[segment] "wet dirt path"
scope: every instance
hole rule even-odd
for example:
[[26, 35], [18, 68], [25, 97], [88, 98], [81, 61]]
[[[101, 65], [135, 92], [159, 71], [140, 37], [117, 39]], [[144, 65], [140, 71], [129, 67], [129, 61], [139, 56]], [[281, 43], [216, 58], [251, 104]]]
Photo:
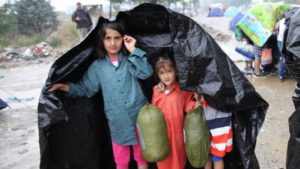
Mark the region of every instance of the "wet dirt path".
[[274, 76], [269, 78], [257, 79], [253, 77], [249, 77], [249, 81], [254, 85], [257, 91], [269, 104], [269, 108], [266, 115], [265, 121], [257, 139], [257, 143], [256, 152], [261, 168], [262, 169], [281, 169], [285, 168], [287, 144], [289, 138], [288, 117], [295, 111], [294, 106], [291, 98], [294, 92], [295, 87], [296, 83], [295, 80], [289, 79], [283, 82], [281, 82]]
[[[5, 76], [0, 79], [0, 98], [7, 100], [10, 107], [0, 111], [0, 169], [37, 169], [39, 164], [39, 148], [38, 139], [37, 116], [37, 105], [40, 92], [48, 73], [49, 69], [49, 65], [40, 64], [6, 69], [0, 69], [0, 75]], [[14, 97], [20, 99], [20, 101], [15, 100]]]
[[[1, 75], [4, 75], [4, 78], [0, 79], [0, 97], [4, 99], [13, 95], [19, 98], [35, 98], [32, 100], [13, 103], [9, 103], [12, 109], [7, 108], [0, 111], [0, 169], [38, 169], [39, 161], [39, 148], [38, 141], [37, 118], [36, 110], [40, 91], [47, 76], [50, 64], [42, 64], [17, 68], [0, 70]], [[272, 77], [258, 79], [248, 75], [249, 81], [254, 85], [258, 93], [270, 104], [265, 121], [257, 140], [256, 154], [262, 169], [276, 169], [285, 168], [287, 142], [289, 137], [288, 122], [288, 118], [294, 110], [291, 97], [295, 87], [295, 81], [291, 79], [281, 82], [274, 76]]]

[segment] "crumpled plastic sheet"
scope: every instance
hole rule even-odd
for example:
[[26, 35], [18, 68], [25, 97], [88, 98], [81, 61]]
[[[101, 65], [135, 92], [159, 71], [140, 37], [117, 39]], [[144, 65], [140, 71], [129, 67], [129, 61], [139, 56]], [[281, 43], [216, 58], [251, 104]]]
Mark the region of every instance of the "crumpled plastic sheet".
[[292, 97], [294, 104], [295, 108], [295, 112], [289, 117], [289, 125], [290, 137], [288, 142], [286, 168], [289, 169], [298, 169], [300, 165], [300, 158], [299, 160], [300, 152], [300, 25], [299, 27], [300, 21], [300, 10], [297, 8], [293, 8], [286, 12], [286, 19], [287, 29], [284, 36], [284, 44], [283, 53], [286, 60], [286, 65], [287, 69], [292, 76], [297, 80], [297, 84], [294, 93]]

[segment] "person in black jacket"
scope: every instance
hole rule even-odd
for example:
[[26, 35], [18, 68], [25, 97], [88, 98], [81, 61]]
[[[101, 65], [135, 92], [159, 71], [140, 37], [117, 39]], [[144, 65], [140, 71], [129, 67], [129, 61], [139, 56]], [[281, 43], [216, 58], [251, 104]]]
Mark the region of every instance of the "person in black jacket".
[[72, 17], [72, 21], [76, 23], [77, 27], [77, 31], [81, 41], [91, 29], [93, 24], [90, 16], [82, 7], [81, 3], [79, 2], [78, 1], [76, 5], [77, 7], [76, 11], [73, 12]]

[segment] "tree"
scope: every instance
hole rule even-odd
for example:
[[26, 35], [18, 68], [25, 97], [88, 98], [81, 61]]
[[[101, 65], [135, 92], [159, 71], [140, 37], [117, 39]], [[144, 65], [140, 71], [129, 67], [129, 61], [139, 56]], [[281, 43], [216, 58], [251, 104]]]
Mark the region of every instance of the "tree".
[[29, 35], [37, 34], [41, 34], [47, 29], [56, 29], [58, 25], [57, 16], [55, 12], [54, 13], [54, 8], [51, 6], [49, 1], [45, 0], [20, 0], [16, 2], [16, 4], [17, 26], [20, 33], [26, 34]]
[[9, 34], [16, 31], [16, 25], [17, 21], [16, 16], [12, 9], [13, 9], [12, 5], [9, 3], [5, 4], [4, 5], [1, 9], [0, 7], [0, 36]]

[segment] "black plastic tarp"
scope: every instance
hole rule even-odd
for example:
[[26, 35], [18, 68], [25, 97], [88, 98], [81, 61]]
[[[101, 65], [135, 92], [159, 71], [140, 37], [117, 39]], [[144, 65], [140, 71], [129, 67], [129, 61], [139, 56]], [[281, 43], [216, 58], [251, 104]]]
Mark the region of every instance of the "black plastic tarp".
[[[259, 165], [254, 152], [258, 133], [264, 121], [268, 104], [257, 92], [232, 61], [222, 50], [210, 35], [203, 30], [196, 22], [189, 18], [159, 5], [149, 4], [142, 4], [131, 10], [118, 13], [116, 20], [123, 23], [129, 35], [137, 39], [137, 46], [146, 51], [148, 55], [148, 59], [151, 64], [155, 62], [157, 53], [163, 50], [171, 51], [174, 56], [180, 87], [185, 90], [201, 93], [213, 108], [234, 113], [232, 118], [234, 137], [233, 141], [234, 150], [225, 157], [225, 168], [236, 169], [259, 169]], [[83, 41], [56, 60], [52, 66], [45, 84], [42, 90], [38, 107], [38, 120], [40, 136], [41, 169], [106, 169], [115, 168], [112, 155], [111, 146], [107, 123], [103, 109], [103, 103], [101, 91], [95, 96], [91, 98], [72, 99], [66, 97], [60, 92], [50, 93], [46, 91], [51, 84], [59, 82], [77, 82], [81, 77], [96, 57], [95, 53], [97, 41], [97, 32], [101, 25], [108, 20], [100, 17], [96, 26]], [[152, 88], [156, 79], [152, 77], [145, 81], [141, 81], [145, 94], [150, 101]], [[155, 168], [154, 164], [149, 168]]]
[[300, 9], [296, 8], [291, 9], [293, 10], [287, 11], [286, 15], [287, 30], [285, 31], [284, 42], [283, 53], [285, 58], [287, 70], [297, 81], [297, 83], [294, 95], [292, 97], [294, 104], [295, 108], [295, 112], [289, 117], [289, 125], [290, 137], [288, 143], [287, 154], [287, 158], [286, 165], [287, 169], [298, 169], [300, 165], [300, 158], [299, 160], [300, 154]]
[[0, 110], [1, 110], [7, 107], [8, 106], [6, 102], [4, 102], [1, 98], [0, 100]]
[[300, 47], [299, 43], [300, 37], [300, 32], [299, 34], [300, 28], [299, 26], [300, 20], [299, 18], [300, 12], [297, 8], [293, 8], [296, 10], [290, 10], [291, 14], [286, 17], [286, 23], [288, 24], [288, 28], [285, 32], [284, 44], [283, 53], [285, 58], [286, 64], [286, 66], [290, 74], [291, 73], [299, 82], [300, 80]]

